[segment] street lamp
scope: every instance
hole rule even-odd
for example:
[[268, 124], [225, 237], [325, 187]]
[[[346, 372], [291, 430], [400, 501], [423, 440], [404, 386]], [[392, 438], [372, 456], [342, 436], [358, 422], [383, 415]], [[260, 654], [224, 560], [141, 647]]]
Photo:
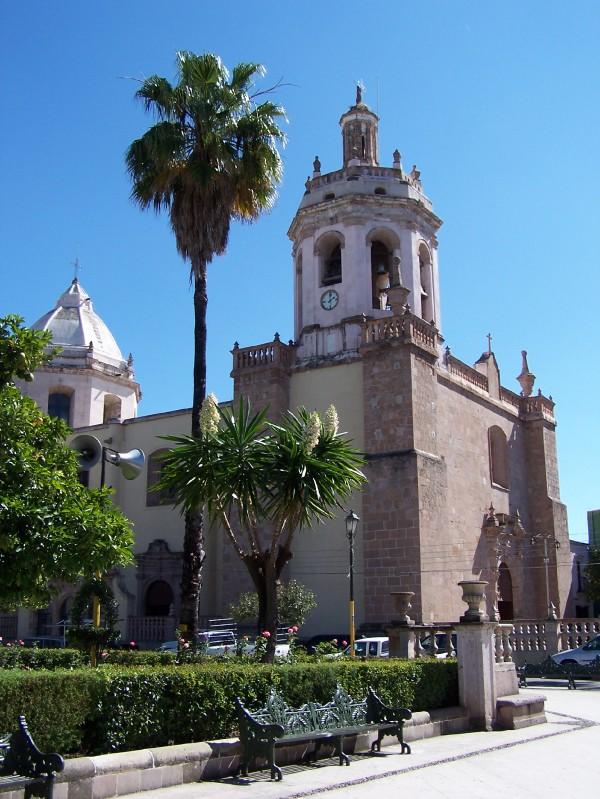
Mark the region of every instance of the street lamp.
[[538, 540], [542, 540], [544, 548], [543, 559], [545, 570], [545, 578], [546, 600], [548, 619], [556, 620], [556, 608], [550, 599], [549, 582], [549, 563], [550, 559], [549, 555], [548, 546], [549, 541], [554, 546], [557, 551], [560, 547], [560, 542], [551, 534], [543, 533], [539, 533], [531, 536], [531, 544], [535, 545]]
[[354, 591], [354, 539], [358, 523], [360, 520], [357, 514], [351, 509], [345, 520], [347, 537], [349, 542], [349, 564], [350, 568], [349, 573], [350, 584], [349, 601], [350, 639], [350, 657], [355, 658], [355, 614]]

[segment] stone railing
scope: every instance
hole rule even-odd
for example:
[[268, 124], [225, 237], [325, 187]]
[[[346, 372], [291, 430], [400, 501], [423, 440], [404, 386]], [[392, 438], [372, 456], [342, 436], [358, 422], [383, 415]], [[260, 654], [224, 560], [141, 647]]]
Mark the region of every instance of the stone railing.
[[446, 358], [446, 362], [449, 373], [458, 378], [483, 391], [488, 392], [488, 381], [487, 377], [453, 356], [448, 354]]
[[294, 351], [293, 347], [286, 345], [276, 339], [271, 342], [250, 347], [242, 348], [234, 344], [233, 355], [233, 367], [234, 371], [265, 366], [276, 365], [280, 365], [286, 368], [291, 365]]
[[523, 398], [522, 403], [522, 410], [525, 415], [540, 415], [545, 419], [551, 421], [555, 421], [554, 412], [554, 403], [551, 399], [539, 394], [537, 396], [531, 397]]
[[509, 663], [513, 661], [512, 654], [511, 636], [513, 631], [513, 625], [509, 623], [498, 624], [495, 630], [495, 657], [496, 663]]
[[539, 662], [555, 653], [578, 647], [600, 633], [600, 619], [562, 619], [558, 620], [520, 620], [512, 622], [514, 630], [510, 638], [515, 660], [519, 662]]
[[585, 643], [600, 633], [600, 619], [561, 619], [558, 623], [560, 651], [575, 648]]
[[434, 624], [422, 625], [416, 624], [407, 629], [415, 632], [414, 653], [415, 658], [426, 657], [439, 657], [444, 654], [448, 657], [455, 657], [456, 653], [454, 645], [454, 626], [449, 623]]
[[153, 643], [161, 643], [167, 641], [174, 640], [175, 636], [175, 619], [171, 616], [164, 617], [160, 616], [128, 616], [127, 635], [129, 641]]
[[403, 315], [367, 320], [362, 327], [362, 343], [368, 345], [396, 339], [400, 339], [406, 342], [418, 344], [432, 352], [436, 352], [437, 336], [437, 330], [435, 326], [407, 311]]
[[512, 405], [516, 410], [521, 410], [521, 397], [517, 394], [503, 387], [500, 387], [500, 400], [505, 403]]

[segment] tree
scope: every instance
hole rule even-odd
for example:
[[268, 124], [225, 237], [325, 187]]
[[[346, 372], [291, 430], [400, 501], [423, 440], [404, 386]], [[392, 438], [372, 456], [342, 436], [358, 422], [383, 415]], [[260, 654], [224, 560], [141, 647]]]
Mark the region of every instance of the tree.
[[[301, 627], [305, 622], [306, 618], [317, 605], [314, 592], [304, 585], [291, 578], [288, 582], [278, 583], [277, 588], [279, 615], [282, 622]], [[241, 622], [251, 619], [258, 621], [259, 611], [258, 593], [243, 593], [235, 604], [230, 606], [229, 613], [236, 621]], [[258, 623], [258, 632], [262, 629]]]
[[600, 602], [600, 547], [595, 547], [591, 546], [589, 552], [588, 563], [584, 570], [585, 586], [585, 593], [589, 602]]
[[7, 610], [22, 606], [43, 606], [49, 602], [52, 581], [76, 582], [79, 578], [132, 562], [133, 533], [129, 522], [113, 504], [108, 489], [91, 491], [79, 483], [77, 456], [64, 442], [69, 431], [65, 423], [42, 413], [33, 400], [24, 397], [12, 381], [13, 375], [24, 379], [49, 357], [44, 351], [50, 340], [49, 334], [26, 329], [18, 316], [0, 318], [0, 351], [2, 367], [0, 387], [0, 575], [0, 609]]
[[[255, 63], [240, 63], [229, 73], [217, 56], [179, 51], [177, 55], [178, 83], [174, 86], [163, 77], [153, 76], [145, 80], [136, 95], [159, 120], [143, 136], [132, 143], [126, 154], [126, 163], [132, 182], [132, 198], [141, 208], [168, 211], [178, 251], [190, 264], [190, 279], [194, 285], [194, 351], [191, 437], [199, 438], [199, 416], [206, 389], [206, 353], [207, 265], [226, 250], [231, 220], [253, 221], [273, 204], [283, 168], [276, 144], [285, 142], [277, 120], [285, 115], [283, 109], [269, 101], [256, 102], [265, 92], [253, 92], [255, 78], [263, 74], [263, 68]], [[202, 564], [204, 559], [203, 521], [200, 513], [188, 510], [185, 521], [181, 594], [181, 623], [194, 637], [197, 629]]]
[[274, 658], [276, 632], [279, 619], [277, 585], [283, 570], [291, 557], [294, 537], [300, 529], [333, 518], [353, 491], [361, 487], [365, 479], [360, 469], [363, 459], [344, 434], [339, 434], [336, 410], [331, 405], [323, 422], [317, 413], [300, 408], [296, 414], [289, 412], [281, 424], [266, 422], [266, 410], [251, 416], [250, 408], [241, 399], [236, 413], [218, 408], [213, 394], [202, 403], [201, 434], [197, 439], [183, 436], [167, 437], [177, 445], [165, 455], [160, 486], [173, 489], [177, 504], [187, 511], [206, 508], [211, 520], [220, 522], [235, 551], [247, 568], [258, 595], [259, 626], [270, 633], [266, 655], [269, 662]]

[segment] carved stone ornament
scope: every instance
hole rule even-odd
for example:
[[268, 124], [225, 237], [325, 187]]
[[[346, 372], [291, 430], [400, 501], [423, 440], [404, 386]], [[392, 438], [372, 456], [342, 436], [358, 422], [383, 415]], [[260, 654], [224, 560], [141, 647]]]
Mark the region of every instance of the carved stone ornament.
[[462, 588], [463, 594], [462, 599], [468, 605], [468, 609], [464, 615], [460, 617], [460, 622], [467, 623], [479, 623], [490, 620], [483, 610], [486, 597], [484, 588], [488, 585], [487, 581], [477, 580], [463, 580], [457, 584]]
[[403, 625], [414, 625], [414, 621], [410, 619], [408, 612], [411, 607], [411, 601], [414, 596], [414, 592], [408, 591], [390, 592], [394, 605], [394, 614], [393, 623]]
[[522, 394], [525, 398], [531, 396], [536, 378], [534, 374], [530, 372], [527, 361], [527, 351], [523, 350], [522, 353], [522, 368], [521, 372], [517, 378], [522, 390]]

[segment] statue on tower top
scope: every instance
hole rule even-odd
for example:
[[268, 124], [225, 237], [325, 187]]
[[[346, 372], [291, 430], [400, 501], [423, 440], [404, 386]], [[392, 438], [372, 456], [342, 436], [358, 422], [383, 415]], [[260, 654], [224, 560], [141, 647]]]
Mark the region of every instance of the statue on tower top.
[[362, 81], [358, 79], [356, 86], [356, 105], [360, 105], [363, 101], [362, 98], [362, 94], [366, 89]]

